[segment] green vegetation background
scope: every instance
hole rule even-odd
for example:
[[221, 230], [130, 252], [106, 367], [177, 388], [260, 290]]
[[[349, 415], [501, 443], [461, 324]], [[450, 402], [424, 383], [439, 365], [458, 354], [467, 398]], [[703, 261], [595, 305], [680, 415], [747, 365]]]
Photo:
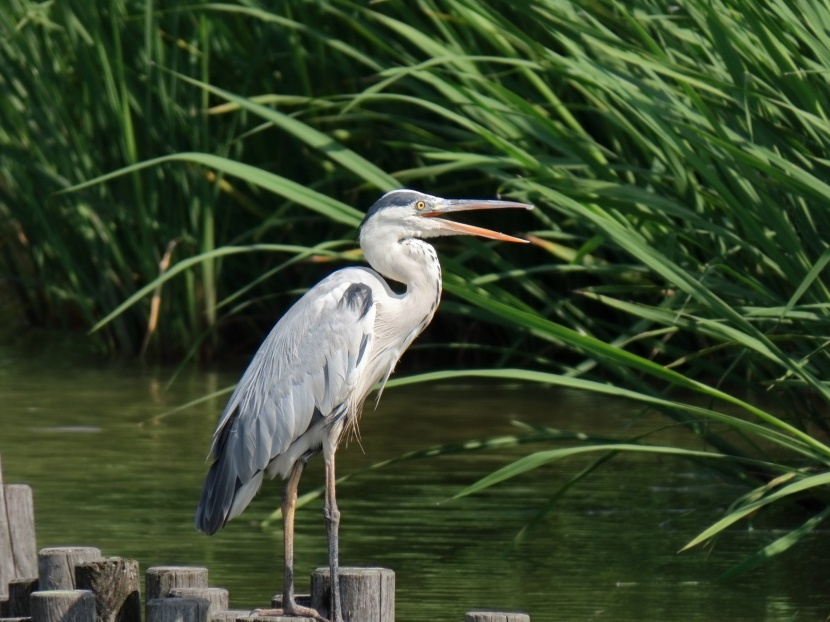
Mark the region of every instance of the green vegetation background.
[[[748, 561], [748, 567], [794, 544], [826, 516], [828, 357], [828, 186], [830, 9], [820, 0], [563, 1], [303, 1], [227, 3], [10, 0], [0, 17], [0, 268], [3, 292], [32, 325], [94, 332], [101, 351], [176, 360], [251, 352], [279, 314], [303, 289], [337, 266], [361, 260], [354, 236], [363, 211], [385, 190], [405, 186], [451, 197], [507, 197], [536, 204], [531, 214], [499, 214], [484, 224], [532, 239], [532, 248], [455, 239], [441, 243], [447, 293], [442, 310], [409, 366], [575, 386], [630, 397], [689, 427], [703, 451], [649, 445], [646, 439], [625, 439], [614, 451], [672, 451], [693, 459], [714, 458], [753, 489], [706, 538], [767, 503], [810, 495], [807, 521]], [[532, 454], [484, 486], [568, 454], [554, 449]], [[753, 405], [751, 396], [760, 391], [779, 404], [773, 413]], [[597, 464], [613, 455], [603, 442]]]

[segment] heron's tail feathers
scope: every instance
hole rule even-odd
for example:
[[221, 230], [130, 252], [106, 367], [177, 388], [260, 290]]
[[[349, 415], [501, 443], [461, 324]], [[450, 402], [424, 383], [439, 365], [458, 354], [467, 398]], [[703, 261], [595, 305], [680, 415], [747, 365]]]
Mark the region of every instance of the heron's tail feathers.
[[259, 471], [247, 481], [243, 483], [232, 469], [228, 469], [225, 458], [221, 457], [212, 464], [204, 483], [199, 504], [196, 511], [195, 520], [195, 527], [208, 535], [212, 535], [224, 527], [227, 522], [240, 514], [248, 505], [258, 491], [262, 483], [264, 473]]

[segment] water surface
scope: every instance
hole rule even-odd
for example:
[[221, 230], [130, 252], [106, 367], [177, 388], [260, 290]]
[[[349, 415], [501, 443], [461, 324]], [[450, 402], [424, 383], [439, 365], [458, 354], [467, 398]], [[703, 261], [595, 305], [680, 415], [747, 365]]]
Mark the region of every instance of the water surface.
[[[341, 565], [381, 565], [397, 572], [397, 618], [402, 621], [463, 620], [464, 611], [483, 607], [529, 611], [534, 622], [553, 620], [738, 620], [755, 621], [824, 620], [830, 612], [829, 546], [826, 530], [819, 530], [790, 553], [737, 580], [718, 582], [717, 575], [783, 533], [758, 520], [752, 527], [744, 523], [717, 541], [713, 549], [677, 554], [680, 548], [713, 520], [744, 490], [713, 472], [676, 459], [620, 455], [572, 489], [516, 545], [514, 537], [545, 505], [549, 496], [594, 459], [587, 457], [560, 462], [474, 496], [447, 502], [461, 488], [533, 448], [527, 447], [480, 451], [404, 463], [353, 478], [338, 488], [341, 513]], [[171, 564], [206, 565], [210, 570], [211, 584], [229, 588], [232, 607], [261, 607], [281, 588], [282, 534], [278, 527], [263, 530], [259, 524], [279, 503], [280, 485], [270, 481], [246, 512], [213, 538], [197, 533], [192, 525], [211, 435], [224, 402], [221, 398], [150, 425], [139, 425], [170, 408], [234, 383], [239, 375], [200, 372], [181, 377], [167, 390], [168, 372], [119, 367], [107, 368], [26, 360], [0, 352], [0, 452], [5, 483], [29, 483], [34, 491], [39, 546], [94, 545], [107, 554], [139, 559], [142, 567]], [[485, 386], [436, 385], [387, 390], [377, 412], [367, 405], [361, 424], [361, 439], [338, 452], [338, 473], [351, 473], [406, 452], [442, 444], [517, 432], [513, 420], [620, 437], [667, 423], [659, 415], [647, 415], [630, 403], [576, 392], [489, 384]], [[327, 561], [321, 501], [298, 510], [296, 547], [298, 590], [307, 589], [309, 572]], [[301, 493], [322, 484], [322, 459], [314, 459], [303, 477]]]

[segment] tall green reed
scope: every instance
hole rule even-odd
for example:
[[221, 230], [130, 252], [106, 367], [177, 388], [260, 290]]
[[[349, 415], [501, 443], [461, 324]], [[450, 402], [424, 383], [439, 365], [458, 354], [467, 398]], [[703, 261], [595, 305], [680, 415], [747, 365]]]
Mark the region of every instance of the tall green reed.
[[[0, 206], [4, 252], [3, 272], [32, 324], [86, 330], [174, 262], [199, 255], [203, 260], [159, 291], [157, 313], [149, 298], [106, 326], [93, 337], [111, 352], [138, 353], [145, 341], [156, 358], [180, 357], [196, 342], [203, 357], [254, 336], [275, 315], [268, 301], [271, 290], [255, 283], [263, 271], [277, 269], [287, 258], [270, 252], [259, 258], [237, 262], [229, 270], [210, 254], [223, 245], [263, 241], [313, 245], [322, 240], [352, 236], [354, 215], [346, 223], [297, 210], [217, 170], [186, 162], [176, 166], [135, 169], [129, 174], [70, 196], [57, 191], [107, 172], [166, 155], [197, 152], [243, 161], [248, 159], [279, 172], [298, 186], [329, 188], [331, 197], [354, 191], [355, 178], [327, 169], [327, 159], [303, 153], [304, 143], [283, 137], [279, 149], [263, 129], [246, 125], [246, 115], [209, 115], [210, 94], [184, 80], [255, 90], [278, 85], [296, 94], [309, 79], [302, 67], [282, 77], [274, 73], [291, 55], [293, 41], [281, 29], [292, 20], [270, 23], [242, 7], [176, 5], [161, 12], [146, 2], [114, 2], [105, 7], [82, 2], [46, 4], [14, 0], [0, 18], [4, 62], [0, 74], [0, 84], [9, 95], [1, 99]], [[252, 291], [243, 315], [260, 327], [247, 332], [225, 304], [242, 287]], [[320, 274], [316, 265], [290, 264], [280, 289]]]

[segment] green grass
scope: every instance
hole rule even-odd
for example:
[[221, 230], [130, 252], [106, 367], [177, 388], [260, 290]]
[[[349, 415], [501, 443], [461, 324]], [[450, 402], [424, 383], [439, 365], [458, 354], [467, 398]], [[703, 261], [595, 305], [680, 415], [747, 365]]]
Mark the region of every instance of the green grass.
[[[424, 0], [420, 3], [284, 2], [275, 11], [255, 3], [178, 5], [156, 12], [149, 3], [117, 2], [102, 10], [77, 1], [42, 5], [16, 0], [0, 18], [3, 63], [0, 72], [0, 207], [3, 273], [33, 324], [89, 329], [109, 352], [149, 352], [155, 357], [213, 356], [241, 342], [250, 351], [293, 296], [338, 264], [355, 261], [354, 229], [364, 208], [390, 187], [409, 186], [445, 196], [505, 196], [534, 203], [537, 210], [498, 221], [500, 231], [529, 231], [534, 248], [465, 241], [441, 243], [447, 296], [421, 350], [451, 351], [460, 367], [488, 366], [498, 377], [582, 387], [636, 399], [690, 428], [690, 447], [665, 448], [624, 439], [592, 448], [608, 456], [629, 450], [724, 455], [730, 471], [775, 506], [806, 490], [825, 503], [830, 363], [828, 210], [830, 9], [820, 0], [700, 0], [674, 5], [646, 0], [612, 2]], [[750, 560], [744, 569], [795, 544], [827, 515], [822, 509]], [[546, 449], [484, 483], [488, 485], [578, 449]], [[767, 503], [747, 496], [705, 538]], [[410, 369], [432, 369], [428, 351]]]

